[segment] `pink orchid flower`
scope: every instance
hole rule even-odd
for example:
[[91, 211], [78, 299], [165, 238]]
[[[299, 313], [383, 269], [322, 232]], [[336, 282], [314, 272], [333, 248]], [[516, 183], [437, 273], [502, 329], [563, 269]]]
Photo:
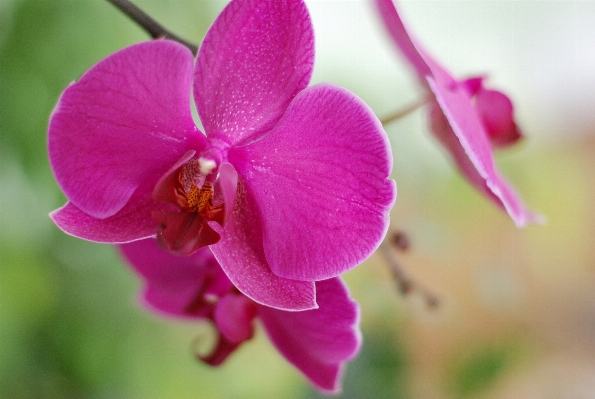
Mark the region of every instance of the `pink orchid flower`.
[[521, 138], [521, 134], [514, 121], [512, 101], [501, 92], [484, 88], [482, 77], [458, 81], [431, 57], [410, 34], [404, 25], [392, 0], [374, 0], [386, 27], [395, 43], [416, 71], [422, 83], [431, 94], [430, 107], [430, 129], [451, 155], [463, 176], [479, 191], [509, 214], [517, 226], [521, 227], [529, 223], [542, 223], [542, 217], [527, 209], [518, 195], [511, 186], [500, 174], [496, 167], [492, 153], [492, 147], [505, 147], [515, 143]]
[[[390, 146], [382, 126], [369, 107], [349, 91], [326, 83], [307, 87], [313, 70], [314, 38], [309, 12], [302, 0], [233, 0], [213, 23], [201, 46], [195, 63], [190, 50], [173, 41], [159, 40], [133, 45], [105, 58], [64, 91], [51, 117], [49, 128], [49, 156], [54, 175], [69, 201], [50, 217], [67, 234], [96, 242], [123, 243], [156, 236], [163, 247], [174, 254], [186, 256], [208, 245], [232, 283], [244, 294], [256, 302], [281, 309], [302, 310], [317, 308], [315, 282], [337, 276], [359, 264], [377, 248], [388, 229], [389, 211], [396, 197], [396, 184], [388, 178], [393, 164]], [[190, 104], [191, 90], [205, 135], [194, 124]]]
[[143, 305], [166, 316], [211, 320], [217, 329], [218, 339], [212, 352], [198, 358], [213, 366], [221, 364], [240, 344], [252, 338], [254, 331], [253, 321], [258, 317], [272, 342], [282, 355], [305, 375], [312, 384], [322, 391], [337, 393], [340, 389], [342, 373], [346, 363], [356, 355], [360, 348], [359, 313], [357, 303], [349, 299], [349, 292], [340, 277], [316, 282], [316, 294], [319, 308], [300, 312], [289, 312], [260, 305], [240, 293], [229, 280], [208, 248], [202, 248], [188, 257], [176, 257], [162, 250], [153, 238], [120, 245], [121, 251], [130, 264], [145, 280], [145, 287], [140, 298]]

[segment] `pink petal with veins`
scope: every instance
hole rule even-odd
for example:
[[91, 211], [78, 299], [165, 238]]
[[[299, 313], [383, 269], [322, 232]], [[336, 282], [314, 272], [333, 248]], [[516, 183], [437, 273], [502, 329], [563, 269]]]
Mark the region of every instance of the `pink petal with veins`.
[[248, 141], [273, 127], [297, 93], [306, 87], [312, 74], [314, 57], [314, 36], [308, 11], [302, 0], [235, 0], [226, 7], [209, 30], [200, 48], [196, 63], [194, 87], [194, 96], [200, 118], [209, 138], [226, 142], [229, 146]]
[[62, 95], [59, 102], [50, 119], [48, 138], [49, 156], [52, 168], [58, 182], [69, 200], [79, 209], [92, 217], [106, 218], [114, 215], [123, 208], [140, 184], [150, 176], [163, 173], [193, 145], [195, 150], [204, 146], [206, 140], [196, 127], [192, 119], [188, 98], [190, 92], [192, 73], [192, 54], [183, 46], [172, 41], [158, 40], [133, 45], [105, 58], [83, 75], [79, 81], [69, 86]]
[[155, 210], [174, 211], [174, 207], [151, 198], [151, 192], [157, 178], [153, 177], [144, 182], [137, 189], [123, 208], [113, 216], [101, 219], [93, 217], [82, 211], [70, 201], [62, 207], [50, 213], [50, 217], [58, 227], [68, 234], [73, 236], [91, 241], [103, 243], [124, 243], [155, 236], [157, 231], [155, 222], [151, 216], [151, 212]]
[[387, 231], [389, 220], [389, 211], [395, 200], [396, 190], [394, 181], [388, 179], [392, 166], [392, 158], [387, 138], [380, 123], [369, 108], [352, 93], [332, 85], [322, 84], [308, 88], [297, 96], [278, 125], [265, 137], [247, 146], [230, 150], [230, 160], [245, 179], [247, 189], [254, 196], [262, 223], [265, 256], [273, 272], [281, 277], [307, 281], [324, 279], [336, 276], [358, 265], [376, 249]]
[[261, 217], [252, 196], [245, 186], [241, 179], [238, 183], [237, 197], [235, 207], [221, 234], [221, 240], [215, 245], [210, 246], [213, 253], [228, 277], [241, 292], [258, 303], [285, 310], [304, 310], [316, 308], [314, 282], [293, 280], [280, 277], [272, 272], [264, 252], [262, 238]]
[[349, 299], [349, 294], [345, 285], [339, 278], [316, 282], [318, 309], [299, 312], [286, 312], [262, 306], [258, 306], [258, 314], [272, 342], [288, 361], [295, 365], [315, 386], [324, 391], [331, 393], [339, 393], [342, 374], [345, 363], [355, 357], [361, 345], [361, 334], [359, 330], [359, 312], [357, 303]]

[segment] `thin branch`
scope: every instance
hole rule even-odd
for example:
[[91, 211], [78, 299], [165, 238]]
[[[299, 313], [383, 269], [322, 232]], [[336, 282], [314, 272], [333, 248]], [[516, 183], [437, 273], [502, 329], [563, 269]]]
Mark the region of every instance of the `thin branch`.
[[115, 6], [140, 26], [154, 39], [163, 38], [175, 41], [187, 47], [195, 55], [197, 54], [198, 46], [179, 37], [170, 32], [142, 10], [128, 0], [106, 0]]
[[439, 304], [439, 299], [435, 295], [419, 285], [409, 276], [397, 260], [393, 251], [385, 239], [380, 245], [379, 250], [385, 259], [391, 270], [395, 281], [401, 294], [405, 296], [414, 291], [418, 291], [423, 297], [428, 308], [435, 309]]
[[381, 120], [382, 125], [388, 124], [396, 120], [398, 120], [412, 113], [425, 104], [429, 101], [431, 97], [427, 96], [403, 109], [401, 109], [386, 117]]

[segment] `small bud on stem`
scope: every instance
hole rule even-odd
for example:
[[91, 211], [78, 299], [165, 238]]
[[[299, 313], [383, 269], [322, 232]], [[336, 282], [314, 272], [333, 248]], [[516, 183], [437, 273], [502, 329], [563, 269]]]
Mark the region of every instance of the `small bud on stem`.
[[391, 243], [393, 247], [403, 252], [405, 252], [409, 250], [410, 246], [410, 241], [406, 233], [402, 231], [396, 231], [392, 234], [391, 239]]
[[410, 243], [407, 234], [401, 231], [398, 231], [393, 234], [389, 233], [385, 239], [381, 244], [379, 248], [391, 270], [400, 293], [405, 296], [414, 291], [419, 292], [423, 297], [429, 309], [436, 309], [439, 305], [439, 299], [432, 293], [418, 284], [407, 274], [398, 261], [391, 247], [393, 246], [402, 251], [406, 251], [409, 247]]

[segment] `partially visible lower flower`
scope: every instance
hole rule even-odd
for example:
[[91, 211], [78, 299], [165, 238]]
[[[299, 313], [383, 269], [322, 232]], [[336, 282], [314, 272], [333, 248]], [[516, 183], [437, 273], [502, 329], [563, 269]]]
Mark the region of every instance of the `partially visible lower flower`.
[[483, 76], [460, 81], [455, 79], [439, 64], [435, 61], [411, 35], [405, 27], [392, 0], [374, 0], [384, 23], [394, 42], [415, 70], [423, 86], [426, 87], [431, 96], [429, 108], [430, 126], [433, 133], [450, 153], [463, 176], [478, 190], [497, 205], [505, 210], [519, 227], [531, 223], [538, 223], [542, 221], [542, 217], [528, 209], [508, 182], [500, 174], [496, 167], [492, 153], [492, 147], [497, 148], [507, 147], [515, 143], [521, 138], [521, 134], [514, 120], [512, 103], [508, 97], [501, 92], [485, 88], [483, 84]]
[[208, 248], [202, 248], [189, 257], [176, 257], [162, 250], [154, 239], [148, 239], [120, 245], [121, 251], [130, 264], [145, 280], [145, 287], [141, 297], [142, 303], [151, 309], [168, 316], [211, 320], [217, 328], [218, 336], [217, 342], [212, 352], [199, 358], [204, 362], [214, 366], [221, 364], [237, 347], [254, 336], [253, 320], [259, 318], [272, 342], [283, 356], [296, 367], [321, 391], [337, 393], [340, 389], [342, 373], [345, 364], [357, 354], [361, 341], [359, 326], [359, 312], [357, 304], [349, 298], [348, 290], [338, 277], [316, 282], [316, 294], [318, 309], [295, 312], [284, 311], [258, 304], [239, 292], [229, 280]]

